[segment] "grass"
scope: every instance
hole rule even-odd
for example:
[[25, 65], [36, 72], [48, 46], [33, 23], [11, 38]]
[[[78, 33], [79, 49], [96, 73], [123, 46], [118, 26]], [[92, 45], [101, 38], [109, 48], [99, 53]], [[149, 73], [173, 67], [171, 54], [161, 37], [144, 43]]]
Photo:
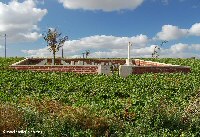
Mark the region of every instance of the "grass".
[[175, 74], [151, 74], [133, 75], [126, 78], [122, 78], [115, 74], [111, 76], [101, 75], [79, 75], [72, 73], [48, 73], [25, 71], [20, 71], [10, 70], [8, 65], [20, 60], [19, 58], [8, 58], [6, 59], [0, 58], [0, 73], [1, 77], [0, 82], [0, 136], [12, 136], [12, 134], [3, 134], [3, 130], [15, 130], [42, 131], [42, 134], [38, 133], [16, 134], [16, 136], [48, 136], [97, 136], [148, 136], [200, 136], [200, 121], [199, 104], [200, 98], [199, 94], [200, 88], [200, 60], [194, 59], [157, 59], [156, 61], [180, 65], [191, 66], [192, 72], [188, 74], [177, 73]]

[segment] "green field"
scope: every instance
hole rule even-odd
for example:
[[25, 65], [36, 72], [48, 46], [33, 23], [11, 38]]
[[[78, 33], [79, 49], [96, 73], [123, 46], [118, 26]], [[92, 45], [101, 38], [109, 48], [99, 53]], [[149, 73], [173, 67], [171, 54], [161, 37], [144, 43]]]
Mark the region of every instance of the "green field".
[[[15, 135], [13, 134], [5, 134], [5, 131], [20, 130], [25, 130], [30, 132], [26, 134], [14, 134], [17, 136], [35, 136], [58, 137], [65, 136], [69, 137], [74, 136], [104, 136], [119, 137], [150, 136], [154, 137], [167, 136], [179, 137], [200, 136], [200, 60], [196, 59], [144, 59], [147, 60], [154, 60], [160, 62], [169, 63], [178, 65], [191, 66], [192, 73], [186, 74], [179, 73], [173, 74], [153, 74], [133, 75], [126, 78], [122, 78], [115, 74], [111, 76], [101, 75], [84, 75], [69, 73], [48, 73], [10, 70], [8, 66], [13, 63], [23, 58], [0, 58], [0, 136], [5, 135]], [[42, 133], [31, 133], [31, 131], [42, 131]]]

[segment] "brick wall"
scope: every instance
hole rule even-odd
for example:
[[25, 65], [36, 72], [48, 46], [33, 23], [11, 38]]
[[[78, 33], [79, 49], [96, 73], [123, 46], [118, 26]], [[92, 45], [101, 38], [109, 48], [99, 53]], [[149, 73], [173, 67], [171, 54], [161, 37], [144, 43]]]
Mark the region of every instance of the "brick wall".
[[133, 66], [133, 70], [132, 74], [137, 74], [152, 73], [175, 73], [180, 72], [185, 73], [189, 73], [191, 72], [191, 68], [190, 67], [178, 66]]
[[[67, 72], [71, 72], [87, 74], [97, 74], [98, 72], [98, 64], [106, 65], [110, 64], [120, 66], [118, 65], [123, 65], [127, 62], [125, 60], [119, 59], [71, 59], [64, 59], [65, 62], [69, 64], [71, 64], [71, 61], [75, 61], [73, 62], [75, 63], [79, 61], [83, 61], [84, 63], [84, 65], [45, 65], [35, 65], [37, 64], [43, 60], [46, 59], [36, 58], [29, 58], [17, 64], [11, 65], [11, 69], [12, 68], [19, 70], [26, 70], [41, 71], [45, 72], [46, 71], [52, 71]], [[170, 73], [180, 72], [187, 73], [191, 72], [191, 68], [189, 67], [182, 66], [169, 64], [162, 63], [149, 61], [139, 60], [141, 59], [136, 59], [132, 61], [133, 65], [133, 74], [153, 73], [161, 73], [165, 72]], [[56, 64], [60, 64], [61, 63], [61, 59], [56, 59]], [[51, 64], [52, 63], [52, 59], [47, 59], [47, 63]]]
[[34, 71], [49, 72], [72, 72], [84, 74], [97, 74], [98, 66], [52, 66], [48, 65], [44, 66], [39, 66], [29, 65], [31, 66], [25, 65], [21, 65], [17, 66], [18, 65], [14, 66], [11, 66], [11, 68], [18, 70], [29, 70]]

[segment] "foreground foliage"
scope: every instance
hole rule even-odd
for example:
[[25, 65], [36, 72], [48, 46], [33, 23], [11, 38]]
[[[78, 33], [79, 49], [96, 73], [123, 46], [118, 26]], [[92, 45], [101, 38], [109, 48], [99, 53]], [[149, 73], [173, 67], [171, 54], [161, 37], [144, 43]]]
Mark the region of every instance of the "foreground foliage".
[[[194, 59], [144, 59], [174, 64], [191, 66], [193, 72], [189, 74], [183, 74], [179, 73], [173, 74], [153, 74], [133, 75], [126, 78], [121, 78], [116, 74], [112, 76], [98, 75], [84, 75], [69, 73], [48, 73], [24, 71], [17, 71], [8, 69], [8, 65], [21, 59], [15, 58], [11, 58], [5, 59], [1, 58], [0, 61], [0, 124], [0, 137], [4, 130], [29, 130], [42, 131], [42, 134], [36, 133], [36, 136], [125, 136], [200, 136], [200, 77], [200, 60]], [[32, 136], [33, 132], [26, 134], [19, 134], [22, 136]]]

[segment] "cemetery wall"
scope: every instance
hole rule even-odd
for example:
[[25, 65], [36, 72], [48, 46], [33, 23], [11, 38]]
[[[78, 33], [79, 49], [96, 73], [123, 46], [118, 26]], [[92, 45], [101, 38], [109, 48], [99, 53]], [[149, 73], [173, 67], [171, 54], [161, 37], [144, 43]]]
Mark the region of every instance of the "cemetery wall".
[[[58, 65], [51, 65], [52, 63], [52, 59], [48, 58], [28, 58], [12, 65], [10, 67], [19, 70], [24, 70], [41, 71], [45, 72], [50, 71], [67, 72], [71, 72], [87, 74], [99, 74], [98, 71], [98, 66], [100, 65], [104, 65], [109, 66], [114, 65], [118, 67], [121, 65], [125, 65], [126, 61], [122, 59], [64, 59], [62, 62], [61, 59], [56, 59], [55, 63]], [[132, 64], [132, 74], [154, 73], [161, 73], [165, 72], [170, 73], [180, 72], [187, 73], [191, 72], [191, 68], [190, 67], [175, 65], [162, 63], [149, 61], [146, 61], [138, 59], [133, 59]], [[61, 63], [65, 62], [64, 63], [64, 64]]]
[[30, 66], [26, 65], [21, 65], [17, 66], [11, 66], [11, 68], [13, 68], [17, 70], [29, 70], [34, 71], [49, 72], [53, 72], [51, 71], [58, 72], [72, 72], [84, 74], [97, 74], [98, 66], [74, 66], [76, 65], [72, 66], [74, 65], [68, 66], [63, 66], [59, 65], [55, 66], [48, 65], [44, 66], [28, 65]]
[[180, 66], [134, 66], [132, 67], [133, 71], [132, 69], [132, 74], [137, 74], [152, 73], [175, 73], [180, 72], [185, 73], [189, 73], [191, 72], [191, 68], [190, 67]]

